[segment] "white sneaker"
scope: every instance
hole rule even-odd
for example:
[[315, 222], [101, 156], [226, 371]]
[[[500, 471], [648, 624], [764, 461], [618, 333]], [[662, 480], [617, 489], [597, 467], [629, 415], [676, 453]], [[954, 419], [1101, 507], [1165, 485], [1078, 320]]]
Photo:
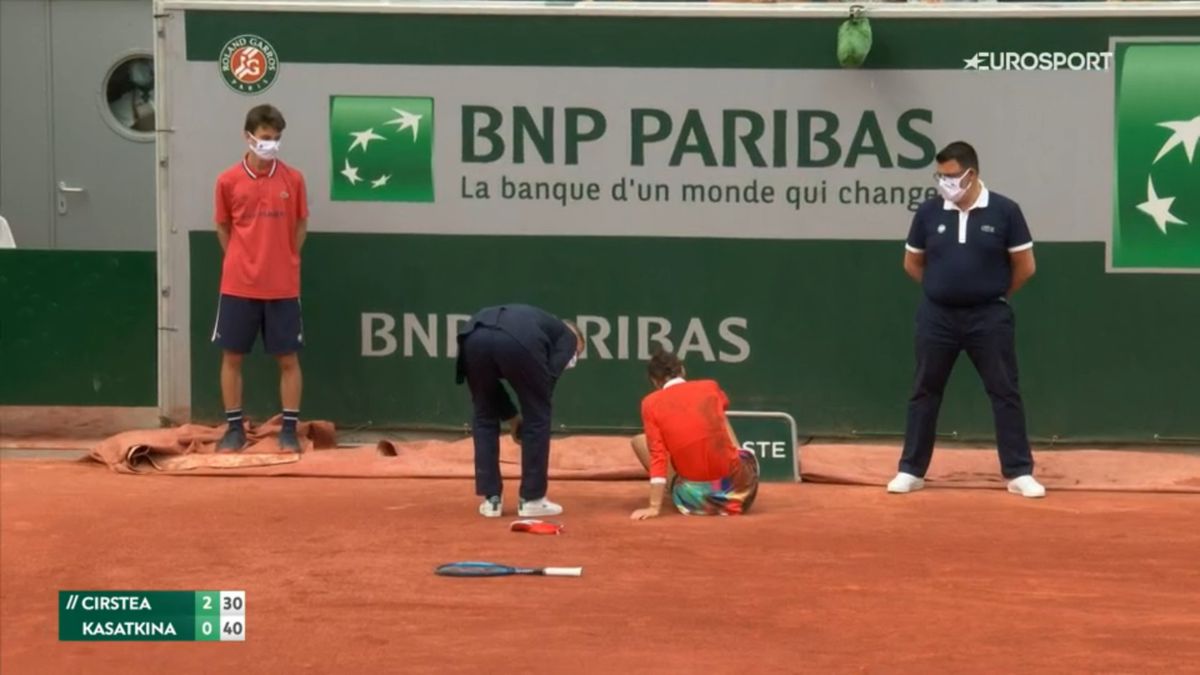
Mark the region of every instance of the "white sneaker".
[[1027, 498], [1040, 498], [1045, 497], [1046, 491], [1044, 487], [1030, 475], [1024, 475], [1011, 480], [1008, 484], [1008, 492], [1020, 495]]
[[887, 492], [891, 493], [900, 494], [913, 492], [922, 489], [926, 483], [923, 478], [903, 472], [899, 472], [887, 485]]
[[563, 512], [563, 508], [559, 505], [550, 501], [544, 498], [533, 500], [520, 500], [519, 504], [518, 515], [523, 518], [533, 517], [552, 516], [558, 515]]
[[479, 514], [488, 518], [498, 518], [502, 516], [502, 502], [500, 496], [493, 496], [486, 499], [479, 505]]

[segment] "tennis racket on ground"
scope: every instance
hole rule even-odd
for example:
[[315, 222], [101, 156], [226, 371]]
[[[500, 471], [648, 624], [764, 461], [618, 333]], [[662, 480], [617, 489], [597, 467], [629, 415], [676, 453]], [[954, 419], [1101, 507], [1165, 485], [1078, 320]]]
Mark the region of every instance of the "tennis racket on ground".
[[527, 568], [510, 566], [487, 562], [456, 562], [439, 566], [435, 571], [436, 575], [456, 577], [489, 577], [519, 575], [558, 576], [570, 576], [577, 577], [582, 575], [582, 567], [561, 567]]

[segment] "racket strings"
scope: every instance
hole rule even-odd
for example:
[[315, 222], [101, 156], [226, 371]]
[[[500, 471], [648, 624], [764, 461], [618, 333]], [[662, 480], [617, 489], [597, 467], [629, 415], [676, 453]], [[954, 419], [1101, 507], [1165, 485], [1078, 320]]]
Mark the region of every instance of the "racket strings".
[[495, 576], [509, 574], [513, 574], [512, 568], [502, 565], [487, 563], [457, 563], [440, 566], [437, 570], [437, 574], [445, 576]]

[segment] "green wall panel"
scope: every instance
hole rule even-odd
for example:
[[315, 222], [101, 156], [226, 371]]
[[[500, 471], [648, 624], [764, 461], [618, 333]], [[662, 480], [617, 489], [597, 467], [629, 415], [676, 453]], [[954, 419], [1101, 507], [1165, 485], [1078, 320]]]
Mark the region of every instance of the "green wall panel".
[[[718, 324], [727, 317], [745, 317], [750, 356], [741, 363], [708, 362], [695, 353], [686, 359], [692, 376], [719, 378], [738, 409], [779, 409], [794, 414], [803, 434], [901, 433], [912, 370], [913, 315], [920, 291], [901, 271], [902, 246], [895, 242], [805, 241], [559, 237], [471, 237], [313, 233], [304, 252], [303, 297], [305, 316], [305, 416], [331, 418], [343, 426], [464, 425], [469, 416], [468, 391], [453, 384], [453, 361], [446, 356], [445, 316], [500, 302], [527, 301], [568, 317], [582, 314], [606, 317], [616, 329], [618, 316], [668, 318], [677, 345], [690, 318], [699, 317], [715, 353], [736, 351], [720, 339]], [[1103, 243], [1042, 243], [1037, 247], [1039, 274], [1015, 300], [1022, 379], [1031, 433], [1038, 438], [1125, 440], [1200, 434], [1200, 276], [1105, 274]], [[633, 336], [628, 360], [588, 358], [559, 382], [555, 423], [573, 427], [636, 426], [639, 401], [647, 387]], [[212, 233], [191, 234], [194, 413], [199, 419], [219, 419], [218, 349], [209, 343], [219, 277], [219, 247]], [[981, 385], [964, 354], [949, 387], [940, 430], [971, 439], [991, 438], [991, 412]], [[277, 378], [272, 361], [260, 355], [247, 361], [247, 409], [260, 418], [277, 412]], [[396, 319], [397, 352], [383, 357], [362, 357], [362, 313], [388, 313]], [[436, 358], [418, 340], [409, 340], [412, 356], [404, 356], [402, 314], [437, 315]], [[605, 343], [616, 354], [615, 338]]]
[[52, 250], [0, 250], [0, 405], [109, 406], [157, 406], [157, 322], [155, 253], [149, 252], [65, 251]]

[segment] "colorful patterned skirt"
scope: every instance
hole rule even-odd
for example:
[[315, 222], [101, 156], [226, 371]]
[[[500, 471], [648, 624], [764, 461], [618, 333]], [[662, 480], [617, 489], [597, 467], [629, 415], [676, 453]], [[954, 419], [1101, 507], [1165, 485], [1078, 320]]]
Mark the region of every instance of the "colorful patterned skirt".
[[685, 515], [742, 515], [753, 505], [757, 493], [759, 472], [757, 459], [753, 451], [739, 450], [739, 459], [731, 475], [715, 481], [690, 481], [677, 477], [671, 488], [672, 499], [677, 509]]

